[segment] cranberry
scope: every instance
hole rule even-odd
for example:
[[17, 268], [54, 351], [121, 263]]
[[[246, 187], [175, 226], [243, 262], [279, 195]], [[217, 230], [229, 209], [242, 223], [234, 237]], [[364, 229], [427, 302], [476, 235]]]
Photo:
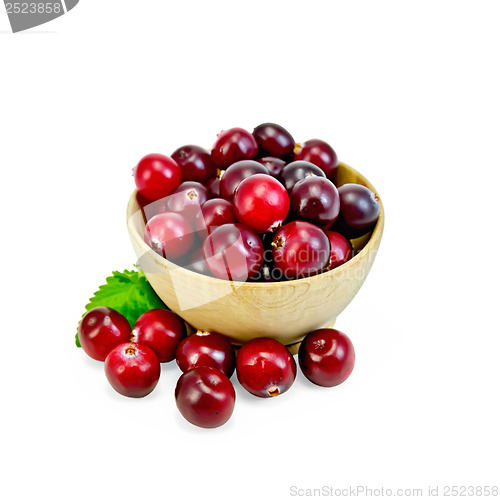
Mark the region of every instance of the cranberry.
[[209, 233], [217, 227], [225, 224], [237, 222], [232, 203], [222, 198], [215, 198], [204, 203], [197, 218], [196, 227], [206, 229]]
[[211, 367], [219, 370], [229, 377], [231, 376], [234, 370], [235, 360], [235, 355], [231, 344], [227, 338], [220, 334], [213, 332], [198, 331], [198, 332], [187, 337], [179, 344], [176, 354], [176, 360], [181, 371], [185, 372], [193, 368], [201, 366]]
[[220, 186], [221, 181], [220, 176], [219, 174], [218, 176], [211, 180], [208, 184], [208, 188], [210, 193], [213, 198], [217, 198], [221, 197]]
[[311, 139], [299, 146], [295, 151], [294, 160], [303, 160], [311, 162], [321, 168], [329, 179], [334, 180], [338, 169], [339, 161], [336, 153], [328, 143], [318, 139]]
[[162, 198], [155, 201], [151, 201], [141, 195], [137, 192], [137, 201], [140, 207], [146, 222], [156, 215], [163, 212], [167, 211], [166, 206], [166, 202], [167, 198]]
[[112, 387], [119, 393], [125, 396], [137, 398], [144, 397], [153, 391], [157, 384], [160, 376], [161, 371], [159, 359], [153, 350], [146, 346], [135, 343], [123, 343], [114, 348], [107, 356], [105, 362], [105, 374]]
[[258, 145], [252, 134], [241, 128], [234, 128], [221, 132], [218, 136], [211, 153], [213, 162], [220, 168], [225, 168], [238, 161], [247, 159], [251, 159], [257, 156], [258, 150]]
[[233, 203], [237, 218], [243, 223], [247, 225], [258, 233], [263, 233], [272, 231], [281, 226], [288, 214], [290, 206], [290, 200], [287, 191], [280, 182], [270, 175], [264, 174], [256, 174], [243, 180], [239, 185], [234, 196]]
[[182, 181], [194, 181], [202, 183], [206, 183], [216, 175], [217, 168], [213, 162], [209, 151], [201, 147], [194, 145], [188, 145], [177, 149], [172, 155], [172, 159], [182, 168]]
[[177, 347], [182, 339], [186, 336], [186, 328], [182, 319], [175, 314], [165, 309], [152, 309], [142, 314], [136, 322], [132, 334], [132, 341], [147, 346], [153, 350], [158, 357], [160, 362], [168, 362], [174, 359]]
[[304, 375], [312, 382], [318, 385], [326, 387], [330, 387], [338, 385], [345, 381], [353, 371], [355, 359], [355, 354], [353, 346], [349, 338], [343, 333], [334, 329], [319, 329], [308, 334], [300, 345], [298, 356], [299, 360], [299, 364]]
[[292, 279], [310, 276], [319, 272], [328, 264], [330, 253], [330, 246], [328, 238], [322, 229], [310, 223], [302, 221], [294, 221], [285, 225], [279, 229], [274, 238], [272, 243], [273, 249], [273, 259], [276, 267], [282, 272], [284, 277], [288, 279]]
[[283, 159], [267, 156], [256, 160], [260, 163], [266, 167], [271, 175], [277, 178], [280, 174], [283, 169], [286, 165], [286, 163]]
[[205, 240], [203, 244], [203, 255], [210, 271], [217, 277], [223, 279], [237, 281], [244, 281], [252, 277], [257, 274], [263, 261], [263, 246], [258, 236], [249, 228], [242, 224], [226, 224], [214, 230]]
[[378, 196], [366, 187], [358, 184], [345, 184], [339, 188], [340, 204], [339, 230], [344, 234], [352, 238], [361, 236], [372, 230], [377, 221], [379, 213], [379, 207]]
[[216, 369], [208, 367], [198, 367], [185, 372], [178, 380], [175, 391], [176, 404], [182, 416], [192, 424], [204, 428], [216, 428], [227, 422], [233, 413], [236, 395], [232, 384], [226, 375]]
[[205, 260], [203, 256], [202, 248], [199, 248], [194, 251], [189, 260], [186, 267], [190, 270], [204, 275], [210, 276], [212, 275], [208, 268]]
[[308, 221], [318, 225], [326, 229], [330, 227], [338, 217], [340, 208], [340, 201], [337, 189], [331, 181], [325, 178], [316, 176], [310, 176], [296, 183], [290, 193], [290, 203], [292, 212], [296, 218]]
[[278, 341], [271, 338], [262, 337], [253, 339], [243, 345], [239, 350], [236, 361], [236, 369], [239, 382], [247, 391], [256, 396], [266, 398], [280, 395], [287, 391], [294, 382], [296, 375], [296, 362], [286, 347]]
[[201, 206], [209, 199], [209, 193], [207, 188], [199, 182], [187, 181], [180, 184], [171, 194], [166, 201], [167, 210], [174, 212], [181, 212], [191, 220], [194, 220], [201, 210]]
[[270, 174], [266, 167], [256, 161], [250, 160], [243, 160], [245, 161], [240, 161], [233, 164], [225, 171], [221, 179], [220, 191], [222, 197], [229, 200], [233, 199], [235, 192], [239, 184], [246, 178], [258, 173], [265, 174]]
[[265, 123], [256, 127], [252, 133], [255, 138], [262, 151], [272, 156], [279, 157], [283, 157], [288, 155], [294, 150], [295, 142], [290, 133], [280, 125], [272, 123]]
[[168, 195], [180, 184], [182, 176], [181, 169], [174, 160], [166, 156], [159, 154], [149, 154], [141, 159], [133, 172], [137, 189], [140, 194], [146, 198], [153, 201], [164, 197]]
[[154, 216], [147, 224], [145, 228], [145, 242], [157, 253], [167, 259], [173, 260], [186, 254], [190, 249], [194, 241], [193, 229], [185, 216], [179, 213], [171, 212], [165, 212]]
[[294, 161], [285, 166], [281, 172], [279, 178], [289, 193], [296, 183], [308, 177], [313, 176], [326, 177], [325, 173], [318, 166], [306, 161]]
[[328, 263], [327, 270], [331, 270], [345, 263], [351, 259], [353, 255], [353, 249], [351, 243], [344, 236], [337, 232], [331, 231], [324, 231], [330, 242], [330, 258]]
[[84, 352], [92, 358], [99, 361], [104, 361], [109, 352], [119, 344], [130, 341], [131, 330], [129, 322], [123, 315], [112, 309], [105, 307], [96, 307], [85, 314], [79, 324], [78, 329], [78, 337]]

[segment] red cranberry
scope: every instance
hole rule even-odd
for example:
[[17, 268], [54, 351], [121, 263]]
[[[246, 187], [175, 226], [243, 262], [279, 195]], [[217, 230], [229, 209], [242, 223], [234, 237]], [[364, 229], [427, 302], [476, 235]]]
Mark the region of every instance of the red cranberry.
[[285, 161], [279, 158], [267, 156], [256, 160], [260, 163], [266, 167], [272, 176], [278, 178], [281, 172], [286, 165]]
[[107, 356], [105, 362], [105, 374], [112, 387], [119, 393], [125, 396], [137, 398], [144, 397], [153, 391], [157, 384], [160, 376], [161, 371], [159, 359], [153, 350], [146, 346], [135, 343], [124, 343], [114, 348]]
[[229, 377], [231, 376], [234, 370], [235, 360], [235, 355], [231, 344], [227, 338], [220, 334], [213, 332], [198, 331], [198, 332], [187, 337], [179, 344], [176, 354], [176, 360], [181, 371], [185, 372], [193, 368], [203, 366], [211, 367], [219, 370]]
[[303, 160], [311, 162], [321, 168], [329, 179], [335, 180], [339, 162], [337, 155], [330, 145], [323, 141], [318, 139], [312, 139], [307, 141], [296, 149], [294, 160]]
[[167, 211], [166, 206], [166, 202], [167, 198], [162, 198], [155, 201], [151, 201], [141, 195], [137, 192], [137, 201], [140, 207], [146, 222], [156, 215], [163, 212]]
[[306, 277], [321, 272], [328, 263], [330, 255], [330, 246], [328, 238], [322, 229], [310, 223], [302, 221], [294, 221], [285, 225], [279, 229], [274, 238], [272, 243], [273, 249], [273, 258], [275, 265], [283, 274], [284, 278], [291, 279]]
[[158, 357], [160, 362], [168, 362], [174, 359], [177, 347], [182, 339], [186, 336], [186, 329], [183, 320], [175, 314], [165, 309], [152, 309], [142, 314], [136, 322], [132, 334], [132, 340], [137, 343], [147, 346], [153, 350]]
[[251, 159], [257, 156], [258, 150], [258, 145], [252, 134], [241, 128], [234, 128], [224, 131], [219, 134], [211, 152], [212, 160], [219, 168], [223, 169], [240, 160]]
[[207, 266], [206, 262], [203, 256], [202, 248], [199, 248], [194, 251], [189, 260], [186, 267], [190, 270], [198, 273], [203, 275], [212, 276], [212, 274], [209, 270]]
[[258, 173], [265, 174], [269, 174], [269, 171], [261, 164], [256, 161], [250, 160], [244, 160], [233, 164], [222, 174], [220, 189], [222, 197], [229, 200], [233, 199], [236, 190], [239, 184], [246, 178]]
[[330, 242], [330, 257], [328, 265], [326, 270], [331, 270], [345, 263], [351, 259], [353, 255], [353, 249], [351, 243], [344, 236], [337, 232], [331, 231], [324, 231]]
[[296, 375], [296, 362], [286, 347], [278, 341], [271, 338], [262, 337], [253, 339], [243, 345], [239, 350], [236, 361], [236, 369], [239, 382], [247, 391], [256, 396], [266, 398], [280, 395], [287, 391], [294, 382]]
[[298, 355], [299, 360], [299, 364], [304, 375], [312, 382], [320, 386], [329, 387], [338, 385], [345, 381], [353, 371], [355, 359], [355, 354], [353, 346], [350, 340], [346, 335], [339, 331], [334, 329], [320, 329], [312, 332], [307, 335], [301, 344]]
[[155, 216], [146, 224], [144, 240], [157, 253], [167, 259], [173, 260], [186, 254], [190, 249], [194, 241], [193, 229], [184, 215], [173, 212], [165, 212]]
[[96, 307], [85, 314], [78, 327], [78, 337], [81, 345], [86, 354], [92, 358], [99, 361], [104, 361], [106, 357], [113, 348], [120, 344], [130, 340], [131, 329], [128, 321], [123, 315], [112, 309], [105, 307]]
[[280, 125], [272, 123], [265, 123], [256, 127], [252, 133], [255, 138], [262, 151], [272, 156], [279, 157], [283, 157], [288, 155], [294, 150], [295, 142], [290, 133]]
[[379, 213], [379, 207], [378, 196], [366, 187], [358, 184], [345, 184], [339, 188], [340, 204], [340, 211], [341, 215], [339, 222], [339, 230], [344, 234], [352, 238], [361, 236], [372, 230], [377, 221]]
[[237, 217], [240, 221], [259, 233], [263, 233], [275, 230], [281, 225], [287, 216], [290, 206], [290, 200], [287, 191], [280, 182], [270, 175], [264, 174], [255, 174], [243, 180], [239, 185], [234, 196], [233, 203]]
[[176, 404], [183, 417], [192, 424], [204, 428], [216, 428], [227, 422], [233, 413], [236, 395], [233, 386], [228, 377], [218, 370], [208, 367], [198, 367], [185, 372], [178, 380], [175, 391]]
[[222, 198], [217, 198], [209, 200], [203, 204], [201, 211], [197, 218], [196, 227], [206, 229], [209, 233], [217, 227], [225, 224], [237, 222], [232, 203]]
[[221, 181], [220, 176], [217, 176], [208, 183], [208, 188], [210, 193], [213, 198], [220, 198], [221, 196], [220, 187], [220, 183]]
[[318, 166], [306, 161], [294, 161], [285, 166], [281, 172], [279, 178], [289, 193], [296, 183], [308, 177], [313, 176], [326, 177], [325, 173]]
[[237, 281], [244, 281], [252, 277], [257, 274], [263, 261], [263, 246], [259, 238], [253, 231], [243, 224], [226, 224], [214, 230], [205, 240], [203, 244], [203, 253], [207, 266], [214, 276], [223, 279]]
[[146, 198], [153, 201], [164, 197], [168, 195], [180, 184], [182, 176], [181, 169], [174, 160], [166, 156], [159, 154], [149, 154], [141, 159], [133, 171], [136, 185], [138, 192]]
[[166, 201], [167, 210], [174, 212], [181, 212], [191, 220], [194, 220], [201, 210], [201, 206], [209, 199], [209, 193], [207, 188], [199, 182], [187, 181], [180, 184], [171, 194]]
[[213, 162], [209, 151], [201, 147], [194, 145], [188, 145], [177, 149], [172, 155], [172, 159], [182, 168], [182, 181], [196, 181], [204, 184], [214, 177], [217, 172], [217, 168]]
[[292, 213], [298, 218], [318, 225], [326, 229], [330, 227], [338, 217], [340, 208], [340, 201], [337, 189], [331, 181], [325, 178], [316, 176], [310, 176], [296, 183], [290, 193], [290, 202]]

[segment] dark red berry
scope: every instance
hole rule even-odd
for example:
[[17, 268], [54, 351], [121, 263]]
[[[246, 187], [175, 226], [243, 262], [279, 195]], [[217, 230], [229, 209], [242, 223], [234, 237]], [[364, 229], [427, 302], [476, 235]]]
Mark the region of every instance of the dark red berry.
[[213, 162], [209, 151], [199, 146], [193, 145], [188, 145], [177, 149], [172, 155], [172, 159], [182, 168], [182, 181], [196, 181], [204, 184], [216, 176], [217, 168]]
[[112, 309], [105, 307], [96, 307], [86, 313], [80, 322], [78, 328], [78, 337], [84, 352], [92, 358], [99, 361], [104, 361], [111, 350], [118, 345], [130, 341], [131, 329], [129, 322], [123, 315]]
[[303, 160], [311, 162], [321, 168], [329, 179], [335, 180], [338, 168], [339, 162], [337, 155], [331, 146], [327, 143], [318, 139], [311, 139], [296, 148], [294, 159], [297, 160]]
[[312, 163], [305, 161], [294, 161], [285, 166], [281, 172], [279, 178], [289, 193], [296, 183], [308, 177], [313, 176], [326, 177], [326, 176], [322, 169]]
[[353, 371], [355, 359], [355, 354], [353, 346], [350, 340], [346, 335], [339, 331], [334, 329], [320, 329], [309, 333], [301, 343], [298, 354], [299, 364], [304, 375], [312, 382], [320, 386], [329, 387], [338, 385], [345, 381]]
[[330, 255], [330, 246], [328, 238], [322, 229], [308, 222], [302, 221], [293, 221], [281, 227], [275, 235], [272, 243], [274, 264], [281, 272], [286, 279], [293, 279], [305, 277], [321, 272], [328, 263]]
[[330, 242], [330, 258], [326, 270], [331, 270], [345, 263], [351, 259], [353, 255], [353, 249], [351, 243], [344, 236], [337, 232], [331, 231], [324, 231]]
[[186, 335], [186, 328], [182, 319], [174, 313], [164, 309], [152, 309], [142, 314], [136, 322], [132, 334], [132, 341], [147, 346], [153, 350], [158, 357], [160, 362], [168, 362], [174, 359], [177, 347], [181, 341]]
[[178, 380], [175, 391], [176, 404], [183, 417], [192, 424], [204, 428], [216, 428], [227, 422], [233, 413], [235, 401], [235, 393], [234, 388], [228, 377], [218, 370], [208, 367], [197, 367], [186, 372]]
[[220, 191], [222, 197], [229, 200], [233, 199], [236, 190], [239, 184], [246, 178], [258, 173], [263, 174], [270, 174], [266, 167], [256, 161], [250, 160], [245, 160], [232, 164], [223, 174], [221, 180]]
[[258, 151], [258, 145], [252, 134], [241, 128], [234, 128], [224, 131], [219, 134], [211, 152], [212, 160], [219, 168], [223, 169], [238, 161], [242, 160], [256, 158]]
[[140, 194], [151, 201], [157, 200], [167, 196], [180, 184], [182, 177], [181, 169], [174, 160], [166, 156], [159, 154], [149, 154], [141, 159], [133, 171], [137, 189]]
[[212, 274], [207, 267], [206, 262], [203, 256], [202, 248], [199, 248], [194, 251], [186, 265], [187, 269], [198, 273], [204, 275], [211, 276]]
[[251, 228], [258, 233], [263, 233], [275, 230], [280, 227], [287, 216], [290, 206], [290, 200], [287, 191], [279, 181], [270, 175], [264, 174], [255, 174], [243, 180], [239, 185], [234, 196], [233, 203], [238, 220]]
[[341, 231], [349, 237], [358, 237], [372, 230], [377, 221], [379, 213], [379, 207], [378, 196], [366, 187], [358, 184], [345, 184], [339, 188], [341, 221], [339, 219], [339, 231], [346, 227], [347, 231]]
[[263, 261], [263, 246], [258, 236], [249, 228], [242, 224], [226, 224], [214, 230], [205, 240], [203, 244], [203, 253], [207, 266], [214, 276], [223, 279], [237, 281], [244, 281], [252, 277], [257, 274]]
[[296, 183], [290, 193], [290, 200], [291, 210], [295, 217], [316, 224], [327, 230], [333, 224], [339, 215], [340, 205], [339, 195], [336, 187], [331, 181], [325, 178], [316, 176], [310, 176]]
[[176, 360], [181, 371], [185, 372], [195, 367], [205, 366], [214, 368], [219, 370], [229, 377], [232, 375], [235, 365], [235, 355], [232, 345], [226, 337], [220, 334], [213, 332], [198, 331], [198, 332], [187, 337], [179, 344], [176, 354]]
[[286, 165], [285, 161], [279, 158], [267, 156], [256, 160], [260, 163], [266, 167], [272, 176], [278, 178], [281, 172]]
[[232, 203], [222, 198], [217, 198], [209, 200], [203, 204], [201, 211], [197, 218], [196, 227], [210, 232], [217, 227], [229, 223], [233, 223], [237, 222]]
[[277, 396], [287, 391], [294, 382], [296, 375], [296, 364], [294, 358], [283, 344], [271, 338], [262, 337], [253, 339], [243, 345], [239, 350], [236, 361], [236, 369], [239, 382], [247, 391], [256, 396], [265, 398]]
[[166, 202], [167, 198], [162, 198], [155, 201], [151, 201], [141, 195], [137, 192], [137, 201], [140, 207], [146, 222], [159, 213], [167, 211], [166, 206]]
[[174, 260], [188, 253], [194, 241], [194, 236], [193, 229], [185, 216], [179, 213], [171, 212], [165, 212], [154, 216], [146, 225], [144, 238], [146, 243], [157, 253], [167, 259]]
[[254, 129], [253, 134], [261, 150], [271, 156], [280, 157], [286, 156], [294, 150], [295, 142], [290, 133], [280, 125], [272, 123], [265, 123], [258, 126]]
[[171, 194], [166, 201], [166, 209], [173, 212], [181, 212], [191, 220], [198, 215], [201, 210], [201, 206], [208, 200], [210, 196], [207, 188], [199, 182], [187, 181], [180, 184]]
[[119, 393], [125, 396], [137, 398], [144, 397], [153, 391], [157, 384], [160, 376], [161, 371], [159, 359], [153, 350], [146, 346], [135, 343], [124, 343], [114, 348], [107, 356], [105, 362], [105, 373], [108, 380], [112, 387]]
[[221, 197], [220, 186], [220, 176], [217, 176], [208, 183], [208, 188], [210, 193], [213, 198], [217, 198]]

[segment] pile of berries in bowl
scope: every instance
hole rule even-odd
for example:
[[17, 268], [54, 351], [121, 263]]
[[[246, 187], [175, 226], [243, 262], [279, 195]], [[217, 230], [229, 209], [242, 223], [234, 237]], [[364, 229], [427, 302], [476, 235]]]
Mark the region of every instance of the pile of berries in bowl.
[[[228, 421], [232, 414], [235, 404], [235, 391], [230, 378], [235, 370], [239, 382], [245, 390], [257, 397], [272, 398], [284, 393], [291, 387], [296, 377], [297, 369], [294, 358], [286, 347], [275, 339], [264, 337], [256, 338], [244, 344], [237, 352], [227, 338], [219, 333], [198, 331], [186, 337], [186, 325], [179, 316], [165, 309], [153, 309], [145, 312], [138, 318], [132, 330], [127, 319], [116, 311], [107, 307], [96, 307], [85, 314], [78, 327], [78, 337], [84, 351], [95, 360], [104, 362], [105, 374], [112, 387], [122, 395], [135, 398], [147, 396], [157, 387], [161, 372], [160, 363], [175, 361], [182, 372], [175, 389], [175, 400], [180, 413], [192, 424], [205, 428], [219, 427]], [[319, 329], [307, 335], [301, 345], [298, 357], [300, 367], [305, 376], [316, 385], [330, 387], [338, 385], [347, 379], [353, 370], [355, 356], [352, 344], [346, 335], [334, 329]]]

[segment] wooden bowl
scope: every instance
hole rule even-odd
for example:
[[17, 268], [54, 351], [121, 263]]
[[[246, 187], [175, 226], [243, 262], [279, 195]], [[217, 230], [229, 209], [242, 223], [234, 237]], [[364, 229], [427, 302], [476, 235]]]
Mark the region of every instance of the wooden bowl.
[[[296, 352], [300, 342], [309, 331], [325, 326], [333, 326], [337, 317], [353, 299], [363, 283], [374, 261], [382, 236], [384, 224], [384, 211], [381, 201], [378, 221], [372, 233], [352, 241], [356, 254], [351, 260], [336, 269], [317, 275], [292, 281], [271, 283], [232, 282], [199, 274], [173, 264], [151, 250], [143, 238], [145, 225], [142, 213], [134, 191], [128, 203], [127, 220], [129, 234], [140, 264], [153, 288], [166, 305], [196, 329], [216, 331], [226, 335], [237, 345], [256, 337], [267, 336], [275, 338]], [[337, 184], [356, 183], [361, 184], [376, 192], [367, 179], [346, 164], [340, 162]]]

